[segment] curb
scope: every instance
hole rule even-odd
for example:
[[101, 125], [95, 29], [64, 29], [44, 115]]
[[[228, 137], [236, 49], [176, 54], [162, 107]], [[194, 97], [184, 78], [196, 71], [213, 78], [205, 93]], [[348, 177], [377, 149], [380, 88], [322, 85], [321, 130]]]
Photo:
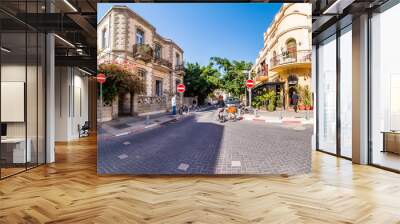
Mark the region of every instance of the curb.
[[178, 117], [180, 118], [175, 117], [165, 121], [163, 121], [159, 123], [155, 123], [147, 125], [141, 128], [136, 129], [128, 131], [115, 134], [113, 134], [109, 137], [119, 137], [134, 133], [139, 133], [148, 129], [154, 128], [160, 126], [167, 124], [173, 121], [179, 121], [188, 117], [190, 116], [185, 116], [183, 117]]
[[243, 117], [243, 120], [252, 121], [269, 123], [273, 123], [290, 124], [313, 124], [313, 122], [309, 120], [289, 120], [271, 119], [257, 118]]

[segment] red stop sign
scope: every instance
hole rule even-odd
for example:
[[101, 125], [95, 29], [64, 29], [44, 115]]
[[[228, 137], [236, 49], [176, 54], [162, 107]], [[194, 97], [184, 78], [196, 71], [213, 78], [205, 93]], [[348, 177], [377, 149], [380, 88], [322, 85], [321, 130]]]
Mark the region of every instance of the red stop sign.
[[98, 74], [96, 78], [97, 78], [97, 82], [101, 84], [102, 84], [106, 81], [106, 77], [105, 74], [99, 73], [101, 74]]
[[185, 90], [185, 85], [184, 84], [180, 84], [177, 86], [177, 90], [179, 93], [183, 93]]
[[253, 88], [254, 86], [254, 80], [248, 79], [246, 82], [246, 86], [249, 88]]

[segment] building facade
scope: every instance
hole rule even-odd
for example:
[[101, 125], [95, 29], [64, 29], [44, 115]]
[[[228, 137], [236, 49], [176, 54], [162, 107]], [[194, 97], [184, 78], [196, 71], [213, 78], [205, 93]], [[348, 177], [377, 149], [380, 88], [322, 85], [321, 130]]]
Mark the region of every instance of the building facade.
[[288, 109], [291, 105], [291, 99], [292, 95], [296, 90], [297, 86], [303, 87], [308, 86], [311, 90], [311, 57], [312, 53], [311, 34], [311, 4], [285, 3], [276, 15], [270, 26], [264, 34], [264, 46], [260, 51], [255, 63], [251, 71], [256, 81], [256, 85], [253, 91], [257, 94], [271, 89], [284, 96], [283, 105]]
[[[128, 63], [132, 65], [131, 69], [142, 77], [145, 83], [145, 91], [141, 93], [135, 93], [132, 97], [130, 93], [120, 93], [117, 100], [118, 107], [114, 105], [114, 115], [143, 115], [168, 111], [170, 110], [172, 97], [176, 95], [178, 104], [182, 102], [182, 96], [176, 93], [176, 87], [179, 83], [183, 83], [184, 68], [183, 63], [183, 50], [173, 41], [163, 37], [156, 32], [156, 28], [135, 12], [125, 6], [113, 6], [98, 23], [98, 65], [105, 62]], [[115, 112], [116, 107], [118, 112]]]

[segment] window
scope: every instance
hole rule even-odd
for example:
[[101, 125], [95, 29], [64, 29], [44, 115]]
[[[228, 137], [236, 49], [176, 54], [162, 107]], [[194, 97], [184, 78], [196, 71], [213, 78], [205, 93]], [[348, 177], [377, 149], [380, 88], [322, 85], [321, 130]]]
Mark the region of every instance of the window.
[[156, 80], [156, 86], [155, 88], [156, 92], [156, 96], [162, 96], [162, 81], [160, 80]]
[[144, 44], [144, 31], [143, 31], [139, 29], [137, 29], [136, 34], [136, 44]]
[[288, 56], [292, 58], [296, 58], [297, 51], [297, 47], [296, 40], [292, 38], [290, 39], [286, 42], [286, 47], [288, 54]]
[[176, 55], [176, 65], [180, 65], [181, 64], [180, 60], [180, 56], [177, 52]]
[[108, 42], [107, 35], [107, 30], [105, 29], [104, 28], [102, 32], [102, 36], [101, 43], [102, 49], [104, 49], [108, 47], [108, 45], [107, 40]]
[[138, 72], [138, 76], [142, 79], [140, 80], [145, 80], [146, 78], [146, 71], [142, 69], [139, 69]]
[[370, 113], [371, 119], [371, 138], [372, 142], [370, 155], [372, 164], [378, 165], [396, 170], [400, 170], [400, 105], [399, 97], [400, 93], [400, 70], [398, 56], [400, 49], [400, 45], [398, 45], [398, 32], [395, 28], [400, 18], [400, 3], [381, 13], [374, 14], [371, 19], [371, 53], [371, 100], [370, 98], [371, 109]]
[[162, 52], [162, 48], [160, 44], [156, 43], [155, 46], [155, 58], [157, 59], [161, 59]]
[[336, 122], [336, 96], [337, 98], [336, 86], [336, 36], [334, 35], [319, 45], [318, 52], [318, 95], [317, 99], [318, 107], [318, 133], [317, 137], [318, 145], [318, 149], [328, 152], [336, 154], [337, 147], [336, 144], [337, 135]]
[[352, 34], [351, 25], [344, 30], [341, 31], [340, 41], [339, 45], [340, 45], [340, 95], [340, 132], [341, 138], [340, 155], [350, 158], [352, 157]]

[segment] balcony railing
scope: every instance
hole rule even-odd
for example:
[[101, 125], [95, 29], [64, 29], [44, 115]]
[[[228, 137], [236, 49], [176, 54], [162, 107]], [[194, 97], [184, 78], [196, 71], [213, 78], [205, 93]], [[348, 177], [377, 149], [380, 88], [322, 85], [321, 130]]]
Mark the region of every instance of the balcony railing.
[[180, 64], [175, 66], [175, 71], [179, 72], [184, 71], [184, 64]]
[[154, 63], [164, 66], [168, 67], [168, 68], [172, 69], [172, 63], [169, 61], [165, 59], [158, 57], [154, 57]]
[[147, 44], [135, 44], [133, 47], [133, 56], [137, 59], [144, 60], [142, 61], [149, 62], [153, 57], [153, 49]]
[[271, 58], [270, 63], [270, 65], [271, 69], [281, 65], [299, 63], [307, 63], [311, 62], [311, 50], [300, 50], [302, 51], [286, 52], [280, 55], [274, 56], [276, 57]]

